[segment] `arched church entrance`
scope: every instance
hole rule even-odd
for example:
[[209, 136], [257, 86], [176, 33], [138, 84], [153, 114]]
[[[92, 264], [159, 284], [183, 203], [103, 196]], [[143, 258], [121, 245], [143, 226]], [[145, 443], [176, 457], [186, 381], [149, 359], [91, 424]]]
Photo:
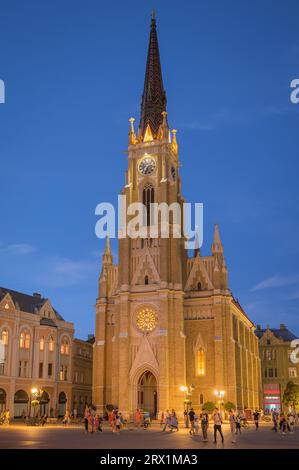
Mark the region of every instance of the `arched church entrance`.
[[145, 412], [149, 412], [152, 418], [156, 418], [157, 412], [157, 382], [155, 376], [149, 371], [145, 371], [147, 372], [142, 373], [139, 379], [137, 389], [137, 398], [138, 408]]

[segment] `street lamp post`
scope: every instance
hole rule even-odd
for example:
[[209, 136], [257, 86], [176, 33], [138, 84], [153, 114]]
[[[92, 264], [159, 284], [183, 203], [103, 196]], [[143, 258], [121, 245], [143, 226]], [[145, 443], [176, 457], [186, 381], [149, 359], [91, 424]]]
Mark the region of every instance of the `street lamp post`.
[[218, 400], [219, 408], [221, 413], [221, 405], [223, 404], [223, 400], [225, 393], [225, 391], [221, 390], [216, 390], [215, 389], [214, 394]]
[[34, 386], [31, 390], [30, 409], [30, 416], [31, 418], [32, 408], [33, 406], [33, 415], [31, 421], [32, 425], [35, 425], [36, 423], [36, 417], [35, 408], [38, 404], [39, 405], [40, 400], [39, 399], [42, 393], [42, 390], [35, 387]]
[[184, 406], [184, 411], [186, 414], [186, 419], [185, 424], [186, 428], [189, 428], [189, 410], [191, 406], [192, 402], [190, 399], [191, 396], [193, 391], [194, 391], [195, 387], [192, 383], [190, 386], [182, 386], [180, 387], [180, 391], [185, 393]]

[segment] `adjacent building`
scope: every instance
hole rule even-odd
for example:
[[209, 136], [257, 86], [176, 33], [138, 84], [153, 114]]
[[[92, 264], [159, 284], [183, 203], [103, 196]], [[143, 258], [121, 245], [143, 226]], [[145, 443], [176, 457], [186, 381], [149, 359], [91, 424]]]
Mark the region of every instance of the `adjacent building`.
[[78, 339], [75, 338], [73, 342], [73, 378], [72, 401], [72, 410], [76, 410], [79, 417], [83, 416], [85, 405], [92, 403], [92, 366], [93, 350], [94, 336], [90, 335], [87, 341]]
[[[161, 237], [161, 225], [152, 218], [151, 203], [175, 204], [182, 210], [184, 201], [180, 171], [180, 163], [176, 130], [170, 131], [166, 109], [166, 96], [162, 77], [155, 18], [152, 18], [144, 86], [138, 132], [134, 128], [134, 118], [130, 119], [127, 169], [121, 195], [126, 197], [126, 211], [131, 203], [144, 203], [146, 216], [140, 224], [144, 235], [133, 239], [127, 235], [119, 239], [118, 250], [118, 265], [113, 264], [113, 259], [108, 239], [102, 261], [98, 298], [96, 302], [96, 321], [93, 363], [93, 402], [101, 413], [107, 404], [116, 404], [127, 417], [131, 416], [137, 407], [145, 410], [156, 416], [164, 410], [173, 408], [182, 413], [187, 388], [193, 384], [192, 405], [199, 408], [207, 400], [215, 401], [215, 391], [224, 392], [224, 401], [231, 401], [240, 409], [254, 409], [260, 406], [261, 373], [257, 338], [254, 333], [255, 327], [229, 289], [228, 270], [217, 224], [214, 230], [214, 238], [210, 255], [204, 257], [198, 248], [190, 257], [183, 236], [177, 237], [178, 223], [174, 216], [169, 219], [169, 238]], [[128, 222], [133, 218], [128, 216]]]
[[259, 339], [259, 346], [261, 362], [262, 376], [262, 390], [263, 396], [262, 398], [264, 410], [270, 410], [274, 408], [278, 410], [283, 410], [283, 405], [282, 400], [284, 391], [288, 382], [292, 381], [299, 384], [299, 363], [295, 363], [291, 361], [291, 355], [294, 350], [291, 346], [291, 342], [297, 338], [283, 323], [276, 329], [268, 327], [263, 330], [259, 324], [257, 327], [256, 334]]
[[74, 339], [74, 327], [73, 323], [65, 321], [52, 305], [50, 300], [37, 293], [30, 295], [1, 287], [0, 294], [0, 412], [4, 409], [9, 409], [12, 417], [18, 417], [32, 412], [31, 401], [38, 395], [40, 402], [40, 413], [56, 416], [63, 416], [67, 408], [71, 409], [75, 404], [80, 410], [86, 402], [91, 404], [92, 341], [82, 341]]

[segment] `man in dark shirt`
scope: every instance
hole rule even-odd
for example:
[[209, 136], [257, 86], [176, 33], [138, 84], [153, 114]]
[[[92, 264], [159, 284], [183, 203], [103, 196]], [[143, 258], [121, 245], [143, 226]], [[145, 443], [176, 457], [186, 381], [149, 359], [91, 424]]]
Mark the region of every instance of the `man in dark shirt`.
[[195, 413], [193, 409], [194, 408], [191, 408], [188, 414], [189, 415], [190, 425], [191, 429], [190, 429], [189, 433], [194, 435], [195, 433], [194, 421], [195, 417]]

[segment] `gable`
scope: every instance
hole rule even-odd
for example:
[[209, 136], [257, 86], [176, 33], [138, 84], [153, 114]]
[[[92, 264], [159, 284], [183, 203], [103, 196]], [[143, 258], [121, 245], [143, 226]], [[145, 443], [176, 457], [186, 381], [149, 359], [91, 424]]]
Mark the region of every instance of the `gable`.
[[203, 290], [206, 289], [210, 290], [213, 289], [213, 285], [209, 276], [206, 268], [201, 258], [199, 256], [195, 258], [194, 262], [186, 283], [185, 290], [197, 290], [198, 283], [200, 282]]
[[7, 293], [0, 302], [0, 310], [3, 310], [9, 312], [14, 312], [16, 311], [16, 307], [9, 293]]

